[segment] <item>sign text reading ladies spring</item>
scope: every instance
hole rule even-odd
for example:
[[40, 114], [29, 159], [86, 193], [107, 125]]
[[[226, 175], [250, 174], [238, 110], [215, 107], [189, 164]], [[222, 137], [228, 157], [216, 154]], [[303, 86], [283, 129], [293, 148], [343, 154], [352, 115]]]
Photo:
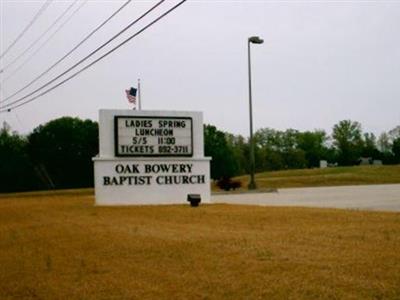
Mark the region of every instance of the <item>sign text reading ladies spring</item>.
[[115, 156], [193, 156], [192, 118], [188, 117], [151, 117], [129, 116], [114, 116], [115, 128]]

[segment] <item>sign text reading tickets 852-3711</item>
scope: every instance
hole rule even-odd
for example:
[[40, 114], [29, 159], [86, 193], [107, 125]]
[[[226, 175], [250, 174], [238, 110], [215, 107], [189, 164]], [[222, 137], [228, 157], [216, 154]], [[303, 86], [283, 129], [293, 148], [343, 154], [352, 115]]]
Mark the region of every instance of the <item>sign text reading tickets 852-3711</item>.
[[115, 156], [193, 156], [192, 118], [188, 117], [150, 117], [128, 116], [115, 116]]

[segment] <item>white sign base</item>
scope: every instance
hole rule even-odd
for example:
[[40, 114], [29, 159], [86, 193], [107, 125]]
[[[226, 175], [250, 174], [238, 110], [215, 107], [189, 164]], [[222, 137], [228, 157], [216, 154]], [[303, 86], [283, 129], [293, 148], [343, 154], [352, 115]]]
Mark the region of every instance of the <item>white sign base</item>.
[[126, 158], [112, 159], [108, 159], [94, 158], [95, 172], [95, 189], [96, 205], [139, 205], [162, 204], [188, 204], [187, 199], [187, 194], [200, 194], [201, 198], [201, 203], [210, 203], [210, 196], [209, 159], [193, 159], [177, 158], [169, 159], [165, 158], [159, 159], [146, 159], [140, 158], [130, 159]]

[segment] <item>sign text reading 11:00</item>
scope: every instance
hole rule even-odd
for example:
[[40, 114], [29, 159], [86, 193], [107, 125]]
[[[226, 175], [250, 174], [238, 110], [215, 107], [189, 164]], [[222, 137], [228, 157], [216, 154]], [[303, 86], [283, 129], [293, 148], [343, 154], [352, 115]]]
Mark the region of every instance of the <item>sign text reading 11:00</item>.
[[116, 156], [192, 156], [192, 118], [186, 117], [144, 117], [122, 116], [115, 116], [116, 136]]

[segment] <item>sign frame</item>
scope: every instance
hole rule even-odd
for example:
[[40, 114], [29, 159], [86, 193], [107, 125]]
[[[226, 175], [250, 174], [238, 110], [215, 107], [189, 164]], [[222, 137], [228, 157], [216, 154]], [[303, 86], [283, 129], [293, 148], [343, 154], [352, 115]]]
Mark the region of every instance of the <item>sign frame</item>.
[[[160, 116], [142, 116], [120, 115], [114, 115], [114, 153], [115, 157], [193, 157], [193, 117], [186, 117], [164, 116], [166, 117]], [[191, 152], [186, 154], [184, 153], [171, 153], [159, 154], [161, 153], [155, 154], [123, 154], [119, 153], [118, 148], [119, 143], [118, 134], [118, 120], [122, 118], [129, 119], [156, 119], [179, 120], [189, 120], [191, 125], [190, 134], [190, 140]]]

